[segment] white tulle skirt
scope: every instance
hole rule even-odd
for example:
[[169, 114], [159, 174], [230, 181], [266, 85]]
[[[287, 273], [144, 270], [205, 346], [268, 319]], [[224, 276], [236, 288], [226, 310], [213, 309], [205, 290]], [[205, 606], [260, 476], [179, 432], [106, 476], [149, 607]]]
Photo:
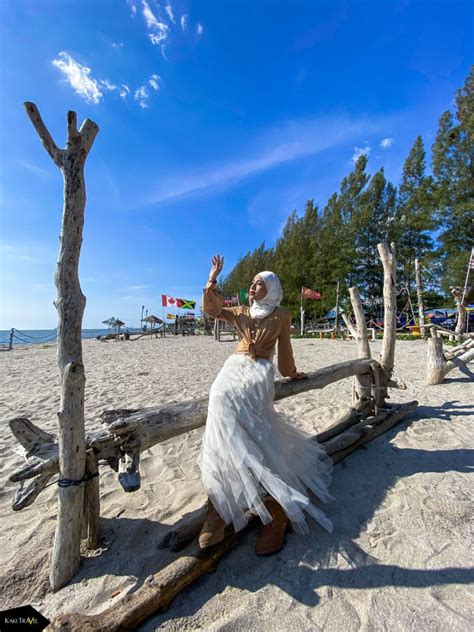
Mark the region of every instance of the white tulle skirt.
[[246, 525], [245, 512], [250, 509], [255, 510], [265, 525], [273, 520], [261, 500], [268, 493], [279, 502], [296, 530], [303, 533], [309, 532], [304, 513], [311, 516], [328, 531], [332, 531], [332, 523], [321, 510], [312, 503], [307, 494], [310, 489], [323, 503], [334, 499], [327, 491], [331, 476], [332, 461], [318, 443], [302, 430], [274, 410], [274, 370], [272, 362], [262, 359], [253, 360], [244, 354], [234, 354], [228, 358], [210, 389], [208, 414], [201, 451], [198, 460], [204, 486], [211, 501], [227, 524], [232, 522], [237, 532]]

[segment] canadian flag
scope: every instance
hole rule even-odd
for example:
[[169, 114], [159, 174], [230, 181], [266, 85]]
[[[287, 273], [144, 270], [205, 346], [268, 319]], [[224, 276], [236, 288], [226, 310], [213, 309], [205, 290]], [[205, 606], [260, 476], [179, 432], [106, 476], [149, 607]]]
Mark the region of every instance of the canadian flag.
[[164, 295], [162, 295], [162, 305], [163, 307], [172, 306], [176, 306], [176, 299], [170, 296]]

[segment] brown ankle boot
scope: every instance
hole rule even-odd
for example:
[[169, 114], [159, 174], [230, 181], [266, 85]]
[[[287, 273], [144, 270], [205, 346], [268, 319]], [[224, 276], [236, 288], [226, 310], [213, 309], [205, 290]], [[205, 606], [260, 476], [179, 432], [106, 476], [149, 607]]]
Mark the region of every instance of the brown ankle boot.
[[226, 524], [222, 518], [218, 513], [210, 501], [208, 501], [208, 505], [206, 519], [199, 535], [199, 545], [202, 549], [207, 548], [221, 542], [224, 538]]
[[255, 550], [258, 555], [268, 555], [277, 552], [283, 547], [284, 541], [284, 536], [289, 523], [289, 520], [280, 504], [273, 497], [267, 497], [262, 500], [272, 517], [272, 522], [262, 526], [256, 545]]

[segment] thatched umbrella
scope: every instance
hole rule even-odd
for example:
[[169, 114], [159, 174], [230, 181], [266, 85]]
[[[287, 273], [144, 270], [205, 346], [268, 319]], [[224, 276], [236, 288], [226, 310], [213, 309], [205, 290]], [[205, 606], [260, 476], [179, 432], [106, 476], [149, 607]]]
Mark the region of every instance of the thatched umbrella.
[[109, 329], [114, 328], [118, 331], [116, 332], [119, 333], [121, 327], [126, 324], [125, 323], [119, 319], [114, 317], [112, 317], [102, 322], [107, 325]]
[[156, 323], [156, 325], [161, 325], [163, 324], [163, 320], [153, 315], [150, 315], [143, 319], [143, 322], [146, 322], [151, 324], [152, 326], [151, 328], [153, 329], [153, 327]]

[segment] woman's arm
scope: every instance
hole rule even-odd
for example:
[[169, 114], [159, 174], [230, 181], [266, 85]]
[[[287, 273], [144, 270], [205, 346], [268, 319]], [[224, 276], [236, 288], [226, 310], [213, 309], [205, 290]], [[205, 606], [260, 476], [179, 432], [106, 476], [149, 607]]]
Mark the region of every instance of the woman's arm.
[[283, 316], [283, 320], [278, 340], [278, 368], [283, 377], [289, 377], [292, 379], [302, 379], [306, 377], [305, 373], [298, 372], [295, 365], [290, 335], [290, 330], [292, 317], [290, 312], [284, 309]]
[[209, 275], [208, 281], [204, 289], [203, 301], [202, 308], [204, 312], [216, 318], [222, 319], [231, 322], [235, 320], [236, 313], [239, 311], [239, 308], [223, 308], [223, 298], [219, 291], [217, 290], [216, 285], [218, 275], [222, 271], [224, 262], [224, 256], [217, 255], [213, 256], [211, 261], [212, 265]]

